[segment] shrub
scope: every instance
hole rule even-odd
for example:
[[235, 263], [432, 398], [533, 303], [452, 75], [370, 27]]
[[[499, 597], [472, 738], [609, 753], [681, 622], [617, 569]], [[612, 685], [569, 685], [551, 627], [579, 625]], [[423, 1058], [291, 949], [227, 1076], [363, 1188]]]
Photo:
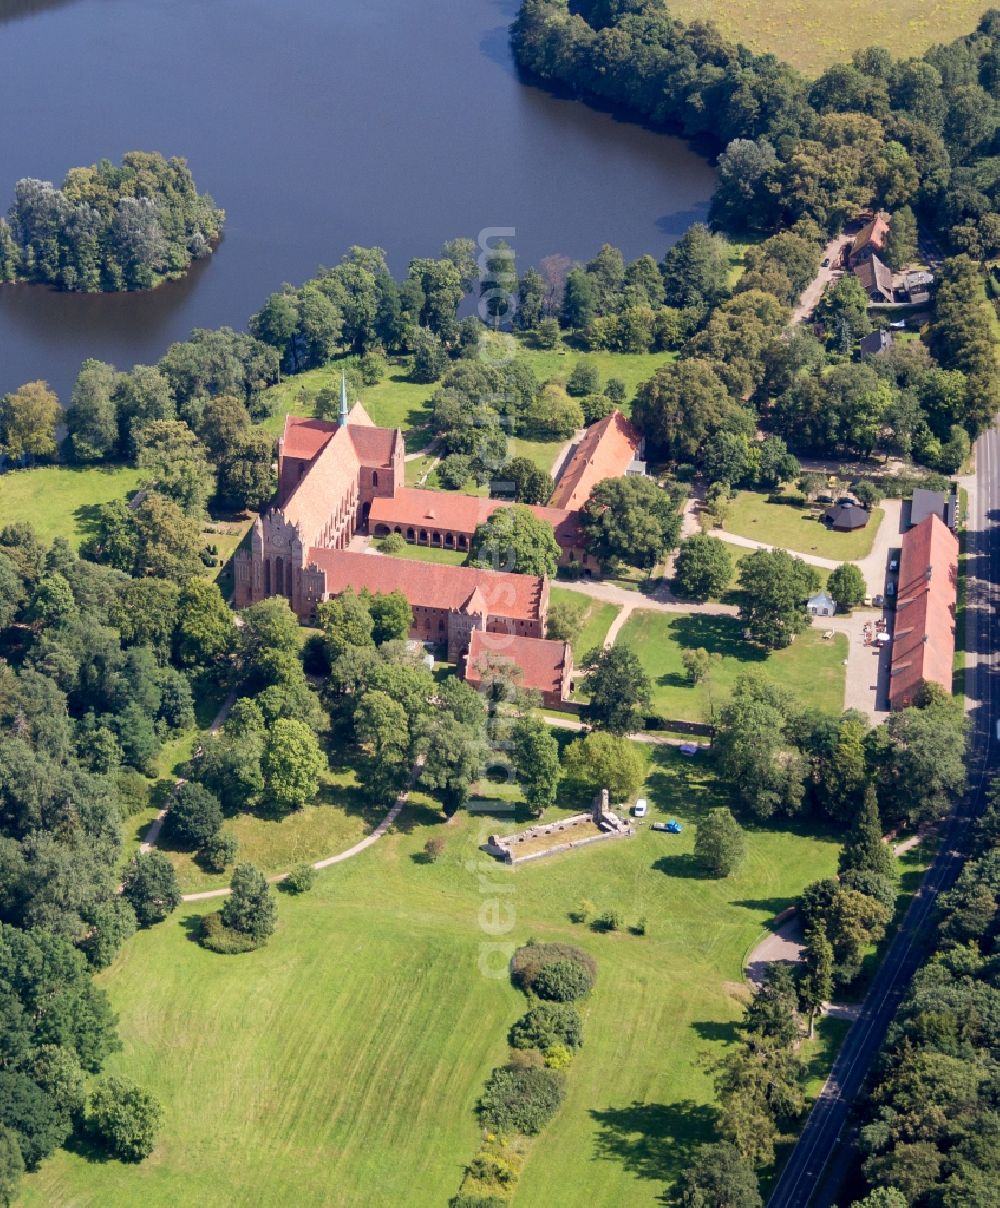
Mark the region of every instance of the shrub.
[[[535, 981], [541, 970], [547, 966], [562, 962], [572, 962], [583, 967], [588, 976], [591, 988], [596, 981], [597, 971], [596, 962], [590, 954], [575, 946], [561, 943], [543, 943], [529, 942], [514, 953], [511, 962], [511, 977], [514, 984], [525, 991], [534, 991]], [[594, 908], [590, 902], [583, 901], [578, 911], [582, 916], [579, 921], [585, 921]]]
[[88, 1131], [115, 1156], [124, 1161], [139, 1162], [153, 1151], [162, 1114], [161, 1106], [149, 1093], [126, 1079], [110, 1076], [97, 1083], [90, 1098], [87, 1114]]
[[449, 1200], [449, 1208], [508, 1208], [509, 1202], [507, 1198], [493, 1195], [482, 1196], [474, 1193], [460, 1193]]
[[427, 863], [435, 863], [442, 855], [445, 848], [445, 844], [443, 839], [439, 837], [432, 837], [425, 843], [423, 851], [424, 857]]
[[534, 992], [541, 998], [559, 1002], [569, 1002], [586, 996], [593, 987], [593, 979], [586, 965], [575, 959], [563, 959], [544, 966], [540, 969], [533, 983]]
[[572, 1063], [573, 1053], [568, 1046], [561, 1044], [555, 1044], [548, 1047], [544, 1054], [544, 1063], [547, 1068], [558, 1070], [564, 1069]]
[[541, 1003], [530, 1010], [512, 1026], [509, 1036], [511, 1046], [519, 1049], [534, 1048], [544, 1051], [554, 1044], [564, 1044], [572, 1048], [580, 1047], [582, 1043], [582, 1021], [575, 1007], [561, 1003]]
[[289, 893], [297, 895], [308, 892], [315, 885], [316, 871], [309, 863], [303, 863], [292, 869], [280, 884], [283, 890]]
[[645, 916], [641, 916], [629, 929], [631, 934], [638, 936], [645, 936], [647, 931], [647, 921]]
[[202, 862], [207, 870], [214, 873], [222, 873], [235, 860], [238, 850], [238, 840], [231, 832], [221, 831], [201, 847], [200, 857]]
[[245, 953], [260, 947], [265, 941], [259, 941], [242, 932], [230, 929], [223, 924], [221, 910], [204, 916], [201, 922], [199, 941], [202, 946], [211, 951], [226, 955]]
[[508, 1187], [516, 1181], [517, 1175], [511, 1165], [502, 1158], [492, 1154], [480, 1152], [472, 1160], [467, 1168], [468, 1176], [479, 1182], [504, 1187]]
[[406, 541], [402, 534], [393, 532], [388, 535], [377, 542], [378, 549], [383, 553], [389, 555], [396, 555], [403, 551], [406, 547]]
[[509, 1052], [508, 1067], [518, 1069], [537, 1069], [544, 1068], [546, 1063], [543, 1055], [540, 1050], [533, 1048], [520, 1049], [512, 1048]]
[[592, 924], [592, 928], [597, 931], [606, 932], [621, 930], [624, 924], [622, 914], [616, 910], [607, 910], [597, 917]]
[[562, 1078], [552, 1070], [540, 1069], [525, 1070], [500, 1067], [492, 1072], [478, 1105], [479, 1116], [483, 1127], [502, 1134], [518, 1132], [528, 1136], [537, 1134], [558, 1109], [563, 1097]]

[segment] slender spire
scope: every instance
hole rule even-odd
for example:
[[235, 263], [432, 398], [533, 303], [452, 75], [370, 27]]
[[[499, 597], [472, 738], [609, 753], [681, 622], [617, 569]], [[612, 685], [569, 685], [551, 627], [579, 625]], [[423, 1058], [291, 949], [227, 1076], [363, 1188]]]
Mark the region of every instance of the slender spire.
[[340, 426], [346, 426], [348, 419], [348, 401], [345, 371], [342, 368], [341, 396], [340, 417]]

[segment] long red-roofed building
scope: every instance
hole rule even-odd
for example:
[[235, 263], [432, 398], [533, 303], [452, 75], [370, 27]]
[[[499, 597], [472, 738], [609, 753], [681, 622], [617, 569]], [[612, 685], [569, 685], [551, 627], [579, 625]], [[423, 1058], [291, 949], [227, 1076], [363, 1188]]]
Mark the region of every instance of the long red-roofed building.
[[582, 509], [596, 486], [605, 479], [623, 477], [641, 455], [643, 440], [637, 429], [620, 411], [616, 411], [588, 428], [561, 474], [549, 502], [549, 507], [576, 510]]
[[913, 704], [925, 684], [934, 683], [951, 694], [955, 642], [959, 540], [937, 515], [930, 515], [903, 535], [893, 632], [889, 698], [891, 708], [900, 709]]

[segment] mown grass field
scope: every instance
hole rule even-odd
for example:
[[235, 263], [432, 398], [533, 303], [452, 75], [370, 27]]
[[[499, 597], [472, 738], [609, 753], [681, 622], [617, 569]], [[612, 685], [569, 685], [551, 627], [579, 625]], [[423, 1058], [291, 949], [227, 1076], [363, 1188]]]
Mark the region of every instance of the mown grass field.
[[620, 609], [617, 605], [602, 602], [578, 592], [553, 585], [550, 589], [550, 604], [568, 603], [576, 607], [582, 607], [582, 625], [579, 635], [571, 642], [575, 663], [579, 666], [584, 656], [590, 651], [602, 645], [607, 634]]
[[[515, 1202], [527, 1205], [654, 1206], [712, 1127], [710, 1058], [735, 1036], [743, 956], [767, 920], [810, 881], [835, 871], [837, 846], [830, 838], [784, 829], [749, 831], [747, 861], [734, 877], [718, 882], [698, 876], [691, 855], [698, 814], [723, 799], [707, 764], [692, 766], [671, 750], [655, 750], [646, 790], [655, 817], [679, 816], [687, 825], [680, 837], [642, 831], [633, 839], [595, 846], [511, 871], [485, 860], [475, 849], [488, 831], [513, 827], [509, 819], [461, 814], [448, 826], [418, 802], [401, 817], [399, 828], [356, 859], [320, 874], [311, 895], [280, 898], [278, 931], [265, 950], [231, 959], [207, 953], [190, 939], [199, 915], [213, 905], [185, 906], [166, 923], [131, 940], [112, 968], [100, 976], [118, 1013], [124, 1047], [109, 1066], [153, 1089], [165, 1105], [164, 1125], [156, 1152], [140, 1166], [90, 1160], [85, 1152], [59, 1153], [25, 1181], [23, 1208], [73, 1204], [75, 1208], [168, 1208], [196, 1204], [392, 1206], [439, 1208], [454, 1192], [478, 1141], [474, 1104], [490, 1068], [506, 1058], [506, 1032], [525, 1004], [503, 977], [486, 977], [481, 968], [503, 970], [508, 948], [531, 936], [580, 943], [599, 961], [598, 985], [585, 1009], [585, 1044], [569, 1072], [565, 1104], [532, 1151]], [[648, 935], [598, 935], [567, 920], [582, 896], [648, 922]], [[445, 856], [433, 865], [418, 858], [431, 834], [445, 838]], [[487, 934], [501, 885], [510, 931]]]
[[127, 466], [84, 468], [61, 466], [40, 466], [0, 474], [0, 518], [4, 524], [22, 521], [31, 523], [40, 539], [47, 544], [62, 536], [76, 549], [89, 533], [98, 506], [113, 500], [123, 500], [138, 487], [143, 471]]
[[724, 531], [749, 538], [794, 552], [805, 553], [839, 561], [862, 559], [870, 552], [884, 513], [880, 508], [874, 508], [865, 529], [850, 533], [832, 532], [817, 516], [821, 513], [807, 507], [801, 508], [786, 504], [769, 502], [766, 494], [750, 491], [739, 491], [722, 526]]
[[[695, 614], [665, 614], [637, 610], [623, 627], [616, 644], [628, 646], [635, 652], [651, 680], [654, 711], [670, 719], [706, 722], [728, 697], [738, 675], [753, 671], [793, 692], [803, 705], [839, 714], [843, 709], [847, 637], [839, 633], [827, 641], [815, 626], [800, 634], [789, 648], [766, 655], [742, 640], [738, 618]], [[682, 661], [682, 650], [701, 647], [722, 656], [706, 680], [696, 686], [689, 684]]]
[[771, 52], [809, 75], [816, 75], [832, 64], [849, 60], [853, 50], [870, 46], [885, 47], [901, 58], [919, 54], [938, 42], [947, 42], [972, 31], [988, 5], [982, 0], [890, 0], [877, 6], [862, 0], [836, 0], [824, 6], [808, 0], [742, 0], [720, 4], [715, 0], [672, 0], [669, 11], [683, 20], [711, 20], [725, 32], [759, 52]]

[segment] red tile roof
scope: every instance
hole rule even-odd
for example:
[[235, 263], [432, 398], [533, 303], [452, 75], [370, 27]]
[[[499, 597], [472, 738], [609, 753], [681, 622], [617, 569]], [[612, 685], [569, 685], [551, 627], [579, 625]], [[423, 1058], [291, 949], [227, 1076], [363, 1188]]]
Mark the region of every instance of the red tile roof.
[[[478, 525], [485, 522], [497, 509], [512, 506], [509, 501], [496, 500], [446, 491], [404, 487], [397, 490], [394, 497], [379, 497], [373, 500], [369, 514], [369, 525], [383, 524], [389, 527], [396, 526], [435, 529], [465, 534], [471, 537]], [[582, 545], [583, 537], [577, 513], [550, 506], [531, 506], [530, 510], [540, 519], [550, 524], [560, 545], [565, 548]]]
[[283, 434], [281, 441], [281, 451], [284, 456], [307, 460], [311, 460], [327, 443], [339, 426], [335, 423], [313, 418], [286, 416]]
[[541, 577], [414, 561], [387, 556], [334, 550], [316, 547], [309, 549], [306, 561], [325, 572], [327, 593], [336, 596], [350, 586], [360, 591], [364, 587], [375, 593], [387, 593], [398, 589], [404, 593], [412, 606], [462, 611], [478, 588], [485, 599], [490, 615], [522, 620], [538, 620], [540, 616], [544, 581]]
[[871, 246], [877, 251], [882, 251], [889, 228], [889, 221], [888, 216], [884, 211], [876, 214], [862, 229], [856, 237], [851, 247], [849, 254], [852, 258], [857, 256]]
[[491, 661], [510, 660], [521, 671], [516, 680], [518, 686], [535, 690], [545, 694], [553, 694], [556, 698], [560, 696], [568, 662], [572, 671], [572, 655], [569, 643], [558, 641], [516, 636], [502, 633], [493, 633], [476, 630], [472, 634], [466, 667], [466, 679], [471, 683], [478, 683]]
[[890, 703], [895, 710], [912, 703], [924, 682], [936, 683], [950, 694], [955, 646], [955, 616], [957, 601], [958, 540], [937, 515], [930, 515], [903, 535], [892, 649]]
[[562, 472], [549, 502], [550, 507], [576, 510], [583, 507], [595, 486], [603, 480], [622, 476], [636, 456], [641, 445], [641, 437], [638, 430], [616, 409], [611, 415], [588, 428], [576, 450]]

